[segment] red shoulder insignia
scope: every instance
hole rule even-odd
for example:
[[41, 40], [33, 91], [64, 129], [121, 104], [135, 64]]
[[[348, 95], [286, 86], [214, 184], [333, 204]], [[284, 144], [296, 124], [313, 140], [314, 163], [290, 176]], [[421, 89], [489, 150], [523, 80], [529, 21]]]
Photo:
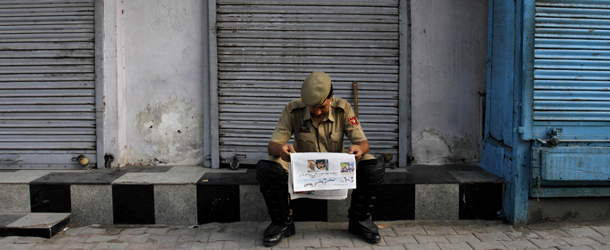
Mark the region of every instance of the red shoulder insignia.
[[357, 121], [356, 117], [350, 117], [349, 119], [351, 124], [354, 125], [358, 125], [358, 121]]

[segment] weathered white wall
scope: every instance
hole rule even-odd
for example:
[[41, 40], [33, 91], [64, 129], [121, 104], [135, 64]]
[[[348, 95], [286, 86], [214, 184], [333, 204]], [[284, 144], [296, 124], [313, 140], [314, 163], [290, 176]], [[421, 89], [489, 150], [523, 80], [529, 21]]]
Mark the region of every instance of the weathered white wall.
[[[104, 50], [111, 49], [114, 43], [116, 52], [105, 51], [108, 61], [104, 65], [105, 79], [107, 106], [105, 122], [105, 152], [113, 153], [119, 166], [130, 164], [191, 164], [204, 165], [204, 156], [210, 154], [208, 135], [208, 119], [204, 119], [204, 112], [208, 107], [208, 30], [207, 1], [177, 0], [103, 0], [107, 5], [107, 31], [105, 39], [110, 45]], [[411, 127], [412, 149], [415, 163], [473, 162], [479, 159], [481, 132], [482, 106], [486, 84], [487, 20], [487, 0], [411, 0], [412, 76], [412, 113]], [[117, 79], [112, 83], [114, 71]]]
[[481, 95], [486, 90], [487, 24], [488, 0], [411, 0], [412, 74], [412, 150], [415, 163], [477, 162], [480, 157], [481, 129], [482, 104], [484, 99]]
[[118, 91], [124, 91], [123, 107], [119, 109], [119, 124], [123, 124], [125, 141], [120, 158], [120, 164], [168, 164], [202, 165], [204, 156], [203, 149], [203, 136], [204, 126], [203, 117], [204, 103], [208, 101], [204, 88], [207, 77], [207, 1], [169, 0], [131, 0], [122, 2], [122, 42], [118, 46], [123, 55], [123, 79], [119, 79], [123, 86]]

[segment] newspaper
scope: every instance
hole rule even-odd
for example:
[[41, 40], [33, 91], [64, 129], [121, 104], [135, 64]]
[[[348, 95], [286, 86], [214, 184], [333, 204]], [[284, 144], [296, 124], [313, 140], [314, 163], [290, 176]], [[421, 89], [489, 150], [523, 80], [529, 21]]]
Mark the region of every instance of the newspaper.
[[353, 154], [341, 153], [291, 153], [291, 157], [289, 183], [289, 191], [292, 199], [302, 198], [338, 200], [347, 198], [348, 189], [356, 189], [356, 161]]

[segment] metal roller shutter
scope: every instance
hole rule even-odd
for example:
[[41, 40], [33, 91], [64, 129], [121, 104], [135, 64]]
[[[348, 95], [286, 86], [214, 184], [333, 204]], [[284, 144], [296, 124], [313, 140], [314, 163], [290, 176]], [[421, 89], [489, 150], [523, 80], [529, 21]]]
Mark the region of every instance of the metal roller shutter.
[[392, 153], [395, 157], [398, 153], [399, 102], [399, 2], [395, 0], [365, 1], [325, 0], [298, 1], [294, 0], [277, 1], [246, 0], [217, 0], [217, 29], [218, 81], [220, 159], [226, 163], [238, 154], [241, 163], [253, 163], [267, 155], [267, 144], [283, 108], [289, 101], [300, 97], [300, 87], [305, 77], [313, 71], [323, 71], [329, 74], [334, 84], [335, 96], [343, 98], [353, 104], [352, 81], [358, 82], [359, 118], [371, 145], [372, 154]]
[[15, 0], [0, 2], [0, 168], [74, 168], [81, 167], [73, 158], [82, 155], [86, 156], [93, 165], [96, 160], [96, 131], [94, 69], [94, 0]]
[[[536, 0], [535, 12], [533, 93], [531, 127], [529, 138], [548, 138], [553, 128], [558, 132], [559, 138], [567, 141], [596, 140], [607, 140], [610, 122], [610, 34], [608, 29], [610, 22], [610, 1]], [[530, 105], [527, 99], [525, 105]]]

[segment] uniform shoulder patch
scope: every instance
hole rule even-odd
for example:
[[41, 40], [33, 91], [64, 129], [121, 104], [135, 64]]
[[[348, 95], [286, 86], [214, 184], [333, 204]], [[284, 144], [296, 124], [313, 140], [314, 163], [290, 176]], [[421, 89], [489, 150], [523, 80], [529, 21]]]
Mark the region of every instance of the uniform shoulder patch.
[[347, 101], [341, 98], [334, 98], [334, 101], [337, 102], [332, 105], [335, 107], [336, 107], [340, 108], [344, 110], [347, 110], [350, 105]]
[[298, 109], [306, 107], [306, 106], [302, 100], [300, 99], [302, 98], [299, 98], [292, 101], [288, 104], [289, 110], [291, 113], [293, 109]]
[[356, 117], [350, 117], [349, 120], [352, 125], [358, 125], [358, 119], [357, 121]]

